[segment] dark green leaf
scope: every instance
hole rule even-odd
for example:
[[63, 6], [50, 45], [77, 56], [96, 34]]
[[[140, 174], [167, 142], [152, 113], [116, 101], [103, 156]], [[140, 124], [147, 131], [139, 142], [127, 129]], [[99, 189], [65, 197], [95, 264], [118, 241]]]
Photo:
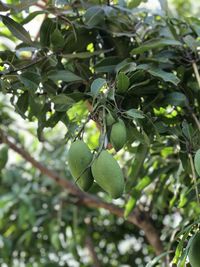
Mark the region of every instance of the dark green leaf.
[[91, 93], [96, 96], [97, 94], [98, 96], [98, 94], [104, 85], [105, 86], [107, 84], [106, 80], [102, 78], [98, 78], [94, 80], [91, 85]]
[[178, 41], [171, 39], [166, 39], [162, 38], [164, 39], [155, 39], [142, 44], [138, 47], [133, 49], [131, 52], [132, 56], [134, 54], [140, 54], [142, 53], [150, 50], [153, 49], [163, 48], [165, 46], [180, 46], [183, 44]]
[[55, 30], [56, 26], [54, 22], [50, 18], [46, 18], [43, 22], [40, 29], [40, 44], [44, 47], [48, 47], [50, 44], [50, 37], [53, 31]]
[[143, 119], [144, 117], [144, 115], [142, 111], [135, 109], [131, 109], [125, 112], [128, 116], [133, 118], [134, 119]]
[[97, 26], [98, 25], [103, 22], [104, 18], [104, 13], [103, 9], [99, 6], [94, 6], [88, 9], [87, 10], [84, 16], [85, 20], [85, 24], [91, 27]]
[[116, 65], [120, 62], [120, 58], [116, 57], [108, 57], [104, 59], [103, 59], [97, 63], [94, 67], [95, 71], [99, 73], [102, 73], [111, 72], [115, 71]]
[[55, 29], [51, 35], [51, 42], [53, 46], [54, 50], [58, 50], [62, 48], [65, 45], [65, 41], [63, 36], [62, 35], [61, 31], [60, 31], [57, 29]]
[[143, 64], [142, 65], [138, 65], [137, 68], [138, 69], [145, 70], [151, 74], [152, 75], [159, 78], [163, 79], [164, 81], [174, 83], [172, 84], [177, 85], [180, 81], [179, 79], [175, 74], [164, 71], [161, 69], [151, 65]]
[[0, 11], [4, 12], [9, 10], [9, 7], [5, 4], [0, 1]]
[[55, 110], [61, 112], [66, 111], [74, 104], [74, 100], [71, 98], [63, 94], [61, 94], [56, 96], [52, 99], [52, 100], [55, 105]]
[[28, 71], [23, 73], [22, 73], [19, 77], [22, 83], [30, 90], [37, 90], [40, 82], [41, 82], [41, 77], [37, 73]]
[[21, 25], [12, 19], [10, 17], [1, 15], [2, 20], [5, 25], [11, 32], [14, 36], [20, 40], [21, 40], [26, 43], [30, 44], [32, 43], [29, 33], [21, 26], [23, 25]]
[[48, 78], [56, 82], [57, 81], [59, 81], [72, 82], [84, 80], [79, 76], [78, 76], [75, 74], [69, 71], [65, 70], [58, 70], [56, 71], [52, 71], [48, 73]]
[[136, 181], [134, 180], [139, 178], [138, 176], [140, 172], [143, 167], [143, 165], [147, 155], [148, 149], [147, 145], [140, 144], [137, 148], [137, 150], [134, 159], [132, 163], [131, 170], [129, 176], [129, 180], [127, 186], [131, 185], [131, 184]]
[[116, 78], [117, 87], [117, 91], [120, 93], [122, 93], [126, 92], [129, 87], [130, 83], [130, 81], [127, 75], [123, 72], [119, 72]]
[[8, 148], [5, 144], [4, 146], [0, 148], [0, 171], [5, 167], [8, 160]]
[[27, 111], [29, 102], [29, 96], [28, 91], [26, 91], [18, 97], [18, 102], [17, 100], [16, 106], [17, 112], [19, 112], [22, 117], [25, 118], [26, 118], [25, 113]]
[[170, 104], [174, 106], [185, 106], [187, 102], [187, 98], [186, 97], [183, 93], [178, 92], [174, 92], [169, 94], [165, 97], [164, 101], [165, 103]]
[[199, 43], [190, 35], [188, 35], [183, 38], [184, 41], [190, 49], [194, 52], [196, 52], [199, 45]]

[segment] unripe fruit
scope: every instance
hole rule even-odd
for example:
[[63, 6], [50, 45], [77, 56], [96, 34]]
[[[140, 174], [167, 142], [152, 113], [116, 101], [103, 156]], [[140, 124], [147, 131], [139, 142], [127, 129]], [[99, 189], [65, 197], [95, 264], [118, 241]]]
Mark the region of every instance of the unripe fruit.
[[92, 173], [95, 180], [99, 185], [103, 189], [108, 193], [110, 194], [112, 198], [118, 198], [122, 195], [124, 188], [124, 179], [122, 171], [116, 160], [105, 150], [103, 150], [100, 154], [94, 161], [92, 165]]
[[192, 267], [199, 267], [200, 265], [200, 252], [199, 254], [200, 250], [200, 233], [197, 233], [193, 239], [190, 246], [189, 251], [189, 255], [188, 253], [189, 259], [189, 261]]
[[110, 135], [110, 139], [112, 144], [116, 151], [118, 151], [123, 147], [126, 142], [127, 137], [126, 128], [124, 123], [121, 119], [120, 121], [114, 124], [113, 124]]
[[89, 190], [89, 189], [92, 185], [94, 180], [91, 172], [91, 168], [89, 166], [91, 162], [93, 157], [91, 152], [87, 145], [82, 141], [80, 140], [76, 140], [71, 146], [69, 150], [68, 157], [68, 162], [70, 171], [73, 177], [77, 183], [79, 187], [85, 191]]
[[106, 115], [106, 125], [108, 126], [112, 126], [115, 122], [115, 120], [110, 112]]

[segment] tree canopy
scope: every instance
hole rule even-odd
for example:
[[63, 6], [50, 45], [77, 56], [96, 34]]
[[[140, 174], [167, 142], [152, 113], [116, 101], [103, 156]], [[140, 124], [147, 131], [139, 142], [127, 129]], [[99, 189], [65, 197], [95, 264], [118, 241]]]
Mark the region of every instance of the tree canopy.
[[[143, 0], [117, 1], [78, 0], [40, 1], [0, 1], [0, 142], [0, 263], [9, 266], [99, 266], [171, 266], [185, 266], [192, 236], [198, 231], [200, 210], [199, 192], [200, 160], [200, 77], [199, 71], [200, 21], [197, 17], [188, 17], [174, 16], [165, 1], [160, 1], [162, 9], [153, 11], [142, 6]], [[121, 196], [115, 200], [98, 183], [97, 178], [87, 193], [80, 189], [71, 174], [68, 162], [68, 152], [74, 140], [83, 140], [92, 152], [93, 160], [104, 150], [108, 151], [119, 165], [124, 177], [125, 187]], [[113, 123], [123, 123], [126, 133], [123, 148], [115, 146], [112, 135]], [[35, 36], [31, 36], [28, 30], [29, 23], [39, 29]]]

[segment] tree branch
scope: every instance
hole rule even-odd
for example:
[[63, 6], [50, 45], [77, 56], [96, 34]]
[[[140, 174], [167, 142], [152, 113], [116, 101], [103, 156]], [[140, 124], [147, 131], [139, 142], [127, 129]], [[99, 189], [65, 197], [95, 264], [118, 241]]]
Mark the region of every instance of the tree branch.
[[85, 244], [88, 249], [90, 255], [93, 262], [93, 267], [101, 267], [101, 265], [96, 253], [95, 250], [92, 238], [91, 239], [90, 235], [87, 235], [85, 242]]
[[[49, 169], [36, 160], [26, 151], [21, 147], [17, 145], [6, 136], [2, 130], [0, 130], [0, 137], [1, 141], [9, 146], [13, 150], [23, 157], [27, 161], [30, 163], [36, 168], [43, 174], [47, 176], [53, 180], [63, 188], [67, 190], [71, 194], [75, 196], [79, 199], [79, 203], [88, 207], [93, 208], [98, 208], [96, 209], [102, 208], [107, 210], [111, 213], [119, 217], [123, 218], [124, 210], [120, 208], [113, 204], [107, 203], [103, 201], [98, 197], [92, 195], [82, 191], [75, 185], [71, 182], [65, 178], [61, 177], [56, 173], [52, 170]], [[159, 234], [152, 221], [148, 213], [142, 211], [138, 208], [134, 208], [136, 209], [131, 213], [127, 219], [127, 221], [135, 225], [144, 231], [146, 237], [148, 241], [154, 249], [157, 255], [163, 253], [163, 248], [162, 243], [160, 240]]]

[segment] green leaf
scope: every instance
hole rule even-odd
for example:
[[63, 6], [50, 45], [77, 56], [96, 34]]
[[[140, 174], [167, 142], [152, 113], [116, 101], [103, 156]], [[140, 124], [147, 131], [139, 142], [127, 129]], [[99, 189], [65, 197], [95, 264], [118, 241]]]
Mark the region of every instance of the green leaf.
[[136, 188], [133, 188], [131, 192], [131, 196], [128, 201], [125, 207], [124, 217], [127, 218], [128, 216], [132, 211], [135, 208], [137, 201], [141, 195], [142, 191], [146, 187], [152, 182], [152, 179], [150, 177], [146, 176], [142, 178], [135, 187]]
[[23, 84], [27, 87], [28, 90], [34, 90], [34, 91], [38, 89], [39, 84], [41, 81], [41, 77], [35, 72], [27, 71], [19, 75], [19, 78]]
[[125, 206], [124, 217], [126, 220], [131, 212], [132, 212], [136, 205], [137, 201], [139, 198], [141, 194], [141, 192], [135, 189], [133, 189], [131, 193], [131, 196]]
[[121, 62], [116, 66], [116, 69], [115, 67], [116, 72], [120, 72], [118, 71], [125, 73], [125, 74], [136, 70], [136, 63], [132, 62], [128, 62], [128, 61], [126, 62], [125, 60]]
[[55, 29], [52, 34], [51, 37], [51, 42], [53, 46], [54, 50], [58, 50], [62, 48], [65, 44], [65, 41], [63, 36], [62, 35], [61, 31], [57, 29]]
[[184, 37], [183, 38], [184, 41], [190, 49], [194, 52], [196, 52], [199, 45], [199, 43], [190, 35], [188, 35]]
[[162, 38], [164, 39], [157, 39], [151, 40], [142, 44], [138, 47], [133, 49], [131, 52], [132, 55], [136, 54], [140, 54], [142, 53], [153, 49], [162, 48], [166, 46], [182, 46], [182, 43], [178, 41], [171, 39], [166, 39]]
[[51, 235], [51, 242], [55, 250], [59, 250], [60, 246], [59, 233], [57, 232], [53, 232]]
[[39, 11], [35, 11], [30, 13], [21, 23], [23, 25], [28, 23], [32, 20], [37, 16], [41, 14], [43, 14], [47, 12], [45, 10], [41, 10]]
[[28, 32], [24, 29], [22, 25], [18, 23], [9, 17], [7, 16], [0, 15], [2, 19], [2, 21], [5, 25], [11, 32], [15, 37], [24, 42], [31, 45], [32, 41]]
[[4, 12], [9, 10], [9, 7], [5, 4], [0, 1], [0, 11], [3, 11]]
[[180, 81], [180, 80], [175, 74], [171, 73], [169, 73], [160, 69], [156, 68], [153, 68], [147, 71], [152, 75], [160, 78], [167, 82], [170, 82], [174, 84], [175, 85], [177, 85]]
[[185, 137], [189, 140], [190, 140], [191, 143], [192, 141], [192, 130], [191, 125], [186, 122], [188, 121], [183, 121], [182, 126], [182, 131]]
[[128, 141], [134, 142], [132, 141], [136, 140], [141, 143], [144, 144], [149, 145], [149, 141], [148, 137], [144, 131], [140, 132], [136, 127], [131, 127], [131, 126], [127, 128], [128, 137]]
[[177, 85], [180, 81], [180, 80], [175, 74], [164, 71], [161, 69], [157, 67], [153, 66], [150, 64], [151, 65], [145, 64], [141, 64], [143, 65], [139, 65], [138, 64], [137, 69], [144, 70], [146, 70], [148, 72], [152, 75], [156, 77], [160, 78], [166, 82], [170, 82], [174, 84], [175, 85]]
[[94, 6], [88, 9], [87, 10], [84, 16], [85, 20], [85, 24], [88, 26], [93, 27], [98, 25], [104, 21], [104, 13], [103, 9], [99, 6]]
[[168, 0], [159, 0], [162, 11], [163, 9], [167, 14], [168, 12]]
[[168, 252], [163, 252], [163, 253], [157, 256], [146, 265], [145, 267], [148, 267], [159, 266], [154, 264], [156, 264], [164, 257], [165, 257], [169, 254], [174, 252], [172, 251], [166, 251]]
[[48, 78], [56, 82], [57, 81], [59, 81], [72, 82], [84, 80], [79, 76], [78, 76], [75, 74], [69, 71], [65, 70], [54, 70], [56, 71], [52, 71], [48, 73]]
[[128, 115], [128, 116], [133, 118], [134, 119], [141, 119], [145, 118], [143, 112], [139, 110], [135, 109], [131, 109], [127, 111], [124, 113]]
[[26, 118], [25, 113], [27, 111], [29, 103], [29, 96], [28, 91], [25, 91], [25, 92], [21, 94], [18, 98], [18, 100], [16, 104], [16, 109], [19, 114], [20, 112], [20, 115], [24, 118]]
[[0, 171], [5, 167], [8, 160], [8, 148], [5, 144], [1, 149], [0, 147]]
[[66, 111], [75, 103], [73, 99], [63, 94], [60, 94], [58, 95], [53, 98], [52, 97], [52, 101], [55, 105], [54, 107], [56, 111], [57, 111], [61, 112]]
[[129, 6], [127, 7], [132, 9], [135, 8], [140, 5], [143, 0], [129, 0], [127, 5]]
[[94, 68], [97, 73], [101, 73], [114, 72], [117, 64], [121, 61], [120, 58], [114, 56], [112, 57], [108, 57], [103, 59], [98, 62], [97, 63], [94, 67]]
[[45, 123], [45, 127], [51, 127], [51, 128], [55, 127], [56, 124], [63, 119], [65, 119], [66, 115], [66, 113], [64, 112], [55, 112]]
[[116, 82], [118, 91], [119, 93], [123, 93], [126, 92], [129, 87], [130, 83], [130, 81], [127, 75], [123, 72], [119, 72], [116, 78], [117, 80]]
[[96, 96], [97, 95], [98, 95], [103, 86], [105, 86], [107, 83], [105, 79], [101, 78], [98, 78], [94, 80], [91, 85], [91, 93]]
[[178, 263], [182, 255], [184, 255], [185, 256], [183, 252], [184, 245], [185, 241], [188, 237], [191, 230], [191, 228], [187, 228], [189, 229], [184, 234], [181, 240], [180, 240], [175, 252], [175, 255], [173, 259], [173, 263], [176, 264]]
[[146, 176], [144, 176], [138, 183], [135, 188], [139, 191], [141, 191], [150, 184], [152, 180], [151, 179], [150, 177]]
[[12, 1], [12, 0], [7, 2], [11, 3], [13, 3], [8, 5], [12, 12], [12, 13], [16, 14], [18, 13], [26, 10], [26, 11], [28, 10], [30, 6], [32, 6], [37, 3], [37, 0], [28, 0]]
[[82, 52], [78, 53], [78, 52], [71, 54], [72, 53], [66, 54], [62, 54], [63, 59], [64, 58], [71, 59], [77, 59], [75, 58], [83, 59], [90, 58], [96, 55], [99, 55], [103, 53], [107, 53], [111, 51], [113, 49], [108, 49], [106, 50], [99, 50], [92, 52]]
[[15, 194], [9, 193], [5, 194], [0, 196], [0, 219], [1, 219], [5, 216], [6, 212], [8, 212], [11, 208], [16, 202], [16, 199], [14, 195]]
[[148, 151], [148, 147], [147, 145], [139, 144], [139, 145], [135, 154], [134, 158], [132, 162], [130, 171], [129, 175], [129, 179], [127, 185], [128, 186], [135, 182], [135, 179], [138, 179], [139, 177], [140, 172], [143, 167], [144, 162], [146, 158]]
[[198, 175], [200, 176], [200, 150], [199, 148], [195, 154], [194, 161], [195, 169]]
[[49, 18], [46, 18], [43, 22], [40, 29], [40, 44], [44, 47], [48, 47], [50, 44], [50, 37], [53, 31], [55, 30], [56, 26], [54, 22]]
[[178, 92], [174, 92], [169, 94], [165, 97], [164, 101], [165, 103], [170, 104], [174, 106], [185, 106], [187, 101], [187, 100], [186, 96], [182, 93]]

